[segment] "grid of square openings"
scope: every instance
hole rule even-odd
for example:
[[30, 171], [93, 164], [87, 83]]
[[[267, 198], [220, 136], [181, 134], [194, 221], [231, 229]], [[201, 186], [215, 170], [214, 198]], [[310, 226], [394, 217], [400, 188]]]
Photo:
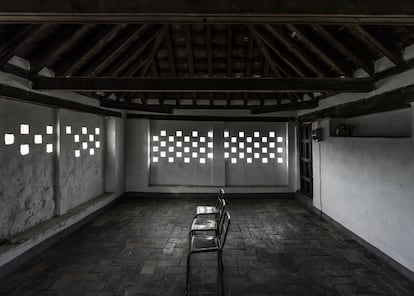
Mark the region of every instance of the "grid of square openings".
[[17, 145], [16, 141], [18, 138], [20, 155], [24, 156], [30, 154], [31, 144], [35, 146], [43, 146], [46, 153], [52, 153], [54, 150], [54, 146], [52, 142], [54, 138], [50, 137], [54, 134], [54, 128], [52, 125], [48, 125], [44, 126], [44, 133], [36, 133], [32, 134], [31, 132], [30, 123], [21, 123], [19, 127], [19, 132], [17, 136], [13, 133], [4, 133], [4, 144], [7, 146], [12, 146]]
[[195, 163], [205, 164], [213, 158], [213, 131], [208, 131], [207, 134], [202, 134], [198, 131], [194, 130], [187, 134], [180, 130], [168, 131], [164, 130], [160, 130], [159, 133], [152, 135], [151, 142], [151, 155], [152, 163], [157, 163], [162, 161], [166, 161], [173, 164], [176, 160], [187, 164], [197, 162]]
[[95, 150], [101, 148], [101, 143], [99, 138], [100, 136], [100, 127], [93, 128], [89, 128], [83, 125], [78, 131], [69, 125], [65, 125], [65, 135], [72, 137], [74, 145], [74, 157], [79, 158], [83, 152], [91, 156], [95, 155]]
[[229, 159], [232, 164], [236, 164], [242, 161], [250, 164], [259, 162], [263, 164], [284, 164], [285, 146], [285, 138], [277, 135], [275, 131], [263, 132], [254, 131], [256, 132], [249, 133], [242, 131], [238, 131], [233, 134], [228, 131], [224, 131], [224, 158]]

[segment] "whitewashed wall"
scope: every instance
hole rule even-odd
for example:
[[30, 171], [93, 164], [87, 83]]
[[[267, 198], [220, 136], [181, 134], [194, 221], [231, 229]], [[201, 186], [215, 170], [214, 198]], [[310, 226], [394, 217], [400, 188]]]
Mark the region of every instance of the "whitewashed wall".
[[[370, 137], [329, 137], [330, 122], [326, 120], [320, 123], [314, 123], [313, 128], [320, 126], [324, 131], [324, 140], [319, 143], [313, 142], [314, 196], [314, 206], [321, 210], [329, 216], [410, 270], [414, 271], [414, 227], [414, 152], [414, 138]], [[379, 125], [383, 124], [382, 120], [391, 121], [405, 120], [401, 116], [401, 111], [397, 111], [370, 118], [371, 125], [377, 121]], [[412, 127], [414, 122], [414, 113], [411, 108]], [[410, 123], [405, 122], [404, 129], [409, 128]], [[388, 136], [393, 136], [388, 129]], [[401, 131], [395, 129], [396, 135]]]
[[[144, 119], [128, 119], [126, 129], [126, 191], [133, 192], [171, 192], [175, 193], [186, 192], [216, 192], [217, 187], [222, 187], [226, 185], [226, 178], [224, 166], [224, 158], [221, 164], [214, 161], [214, 167], [212, 167], [212, 176], [209, 175], [209, 186], [189, 186], [188, 178], [193, 178], [186, 175], [186, 171], [176, 170], [173, 173], [179, 176], [182, 181], [182, 185], [176, 184], [173, 186], [151, 185], [150, 172], [150, 159], [149, 144], [150, 120]], [[287, 178], [282, 180], [280, 185], [266, 185], [260, 184], [259, 186], [247, 185], [229, 186], [226, 188], [227, 192], [245, 193], [254, 192], [272, 193], [295, 192], [297, 184], [296, 140], [294, 125], [290, 123], [286, 127], [289, 141], [287, 146], [288, 152], [288, 160], [285, 164], [287, 167]], [[202, 129], [206, 123], [200, 122], [189, 122], [191, 129]], [[215, 141], [214, 152], [219, 158], [223, 153], [222, 147], [217, 146]], [[244, 175], [240, 174], [237, 184], [249, 184], [248, 180], [243, 181]], [[221, 122], [213, 122], [209, 123], [212, 127], [216, 126], [227, 126]], [[263, 175], [263, 178], [277, 178], [277, 176], [271, 175]], [[169, 122], [165, 121], [163, 125], [170, 125], [174, 126], [174, 121]], [[276, 184], [278, 180], [274, 182], [268, 182], [263, 184]], [[197, 180], [192, 183], [202, 182], [203, 180]], [[215, 134], [215, 138], [221, 136]], [[166, 170], [165, 173], [172, 173]], [[162, 178], [162, 176], [157, 176], [157, 178]], [[280, 123], [275, 124], [280, 126]]]

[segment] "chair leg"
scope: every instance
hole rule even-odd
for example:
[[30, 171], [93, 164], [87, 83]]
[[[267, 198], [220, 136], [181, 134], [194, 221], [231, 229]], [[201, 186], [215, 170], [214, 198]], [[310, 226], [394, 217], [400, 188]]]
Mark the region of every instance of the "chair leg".
[[220, 274], [220, 281], [221, 295], [224, 296], [225, 293], [224, 288], [224, 281], [223, 268], [222, 253], [220, 250], [218, 253], [219, 261], [218, 263], [220, 267], [219, 266]]
[[189, 250], [189, 253], [187, 257], [187, 265], [186, 278], [185, 295], [187, 296], [189, 291], [189, 279], [190, 275], [191, 261], [191, 254]]

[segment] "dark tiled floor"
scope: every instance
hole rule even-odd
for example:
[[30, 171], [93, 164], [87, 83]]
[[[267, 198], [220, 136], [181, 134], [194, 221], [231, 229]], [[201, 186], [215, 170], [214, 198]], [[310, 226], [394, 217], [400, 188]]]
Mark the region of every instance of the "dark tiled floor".
[[[188, 229], [198, 200], [159, 199], [153, 200], [140, 200], [126, 201], [96, 219], [92, 222], [46, 251], [0, 283], [0, 295], [103, 295], [183, 295], [184, 291], [187, 238]], [[265, 199], [253, 200], [240, 200], [228, 200], [228, 208], [232, 215], [232, 223], [224, 255], [226, 295], [414, 295], [414, 286], [385, 263], [329, 224], [308, 212], [295, 201], [286, 199], [276, 200]], [[216, 257], [212, 254], [202, 254], [193, 260], [191, 295], [214, 295], [216, 283]]]

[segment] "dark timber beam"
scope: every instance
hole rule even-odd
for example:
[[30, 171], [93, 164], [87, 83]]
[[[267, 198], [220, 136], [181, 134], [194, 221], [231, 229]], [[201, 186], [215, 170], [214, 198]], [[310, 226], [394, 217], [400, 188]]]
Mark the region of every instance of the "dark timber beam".
[[263, 116], [259, 117], [249, 116], [205, 116], [169, 115], [162, 115], [142, 114], [138, 114], [128, 113], [127, 116], [128, 119], [139, 118], [144, 118], [156, 120], [166, 120], [199, 121], [219, 121], [242, 122], [282, 122], [295, 121], [294, 117], [276, 117], [272, 116], [267, 117]]
[[319, 118], [346, 118], [359, 116], [376, 113], [389, 111], [406, 108], [411, 108], [409, 103], [414, 101], [414, 84], [409, 86], [394, 90], [377, 95], [353, 102], [343, 104], [327, 108], [317, 111], [309, 113], [298, 118], [302, 121], [307, 120], [311, 120]]
[[257, 35], [256, 31], [252, 25], [248, 25], [248, 27], [250, 34], [249, 38], [252, 38], [253, 35], [260, 51], [265, 59], [266, 63], [268, 63], [270, 68], [275, 76], [282, 76], [281, 73], [282, 71], [285, 76], [288, 76], [287, 73], [276, 64], [271, 57], [265, 46], [261, 40]]
[[[142, 71], [139, 76], [146, 76], [147, 73], [149, 69], [153, 63], [163, 40], [168, 27], [167, 25], [163, 25], [163, 26], [157, 34], [157, 36], [154, 42], [153, 48], [152, 48], [150, 53], [146, 60], [147, 62], [143, 67]], [[132, 74], [133, 77], [136, 73], [137, 72], [133, 73]]]
[[7, 40], [3, 41], [0, 47], [0, 69], [18, 52], [29, 42], [33, 41], [33, 37], [37, 35], [39, 31], [43, 29], [45, 25], [36, 25], [38, 26], [27, 25], [26, 27], [19, 31], [13, 36]]
[[123, 54], [130, 45], [138, 39], [149, 29], [150, 25], [143, 25], [139, 27], [133, 26], [128, 27], [125, 31], [121, 37], [115, 40], [109, 46], [88, 68], [81, 72], [81, 76], [98, 76], [115, 60]]
[[87, 113], [98, 114], [106, 116], [111, 116], [120, 117], [123, 115], [121, 113], [110, 110], [104, 109], [98, 107], [87, 105], [80, 103], [66, 100], [43, 94], [37, 93], [32, 92], [18, 88], [0, 84], [0, 98], [22, 101], [23, 102], [35, 104], [55, 108], [61, 108], [83, 112]]
[[277, 39], [281, 43], [298, 59], [308, 68], [313, 72], [319, 77], [328, 76], [328, 73], [319, 67], [318, 68], [318, 63], [315, 63], [313, 58], [308, 55], [302, 48], [294, 44], [294, 42], [279, 29], [281, 28], [276, 28], [267, 24], [268, 25], [264, 25], [265, 29], [269, 31], [273, 37]]
[[364, 28], [358, 25], [350, 26], [357, 32], [372, 45], [378, 50], [392, 61], [396, 66], [400, 66], [405, 64], [405, 62], [403, 58], [403, 55], [402, 50], [396, 47], [392, 40], [389, 40], [386, 45], [376, 37], [374, 35]]
[[349, 48], [335, 37], [335, 36], [322, 26], [318, 25], [313, 25], [312, 28], [315, 31], [325, 38], [332, 46], [338, 50], [341, 54], [355, 62], [358, 66], [364, 69], [370, 76], [374, 76], [374, 63], [370, 59], [360, 56], [359, 50], [358, 53]]
[[388, 1], [366, 0], [315, 0], [311, 1], [295, 0], [288, 0], [270, 1], [266, 0], [244, 1], [225, 0], [217, 1], [197, 1], [187, 0], [163, 1], [143, 0], [139, 1], [121, 0], [76, 0], [66, 1], [64, 6], [57, 0], [18, 0], [1, 0], [0, 5], [0, 22], [9, 23], [57, 22], [62, 23], [74, 22], [81, 23], [113, 23], [117, 22], [128, 23], [136, 22], [143, 23], [248, 23], [342, 23], [409, 24], [414, 23], [414, 2], [405, 0], [394, 0], [391, 5]]
[[172, 107], [156, 105], [152, 106], [148, 104], [140, 104], [125, 102], [116, 101], [112, 100], [104, 99], [105, 100], [101, 100], [100, 104], [102, 107], [119, 109], [130, 110], [149, 112], [160, 113], [164, 113], [171, 114], [173, 111]]
[[291, 32], [295, 36], [309, 48], [313, 52], [324, 62], [337, 73], [345, 77], [352, 77], [352, 70], [344, 63], [338, 60], [332, 58], [329, 54], [329, 52], [326, 52], [322, 47], [317, 44], [307, 36], [305, 32], [298, 27], [290, 24], [286, 26]]
[[174, 76], [173, 77], [177, 76], [175, 61], [174, 55], [174, 51], [171, 39], [170, 26], [168, 25], [166, 29], [165, 38], [165, 42], [168, 54], [168, 58], [170, 71], [170, 76]]
[[60, 76], [65, 76], [69, 75], [76, 74], [78, 70], [89, 61], [93, 56], [114, 39], [117, 35], [126, 25], [125, 24], [121, 25], [116, 25], [109, 28], [106, 27], [105, 29], [95, 33], [93, 37], [89, 38], [82, 46], [81, 50], [71, 53], [71, 58], [66, 59], [56, 70], [56, 74]]
[[55, 90], [91, 92], [97, 91], [112, 92], [311, 92], [315, 91], [322, 92], [331, 91], [354, 92], [363, 92], [372, 91], [375, 87], [374, 80], [369, 78], [354, 79], [330, 78], [169, 78], [117, 77], [37, 77], [33, 79], [33, 88], [41, 90]]
[[312, 109], [318, 107], [318, 100], [308, 100], [310, 101], [291, 103], [283, 104], [271, 105], [267, 105], [252, 107], [250, 109], [252, 114], [261, 114], [273, 112], [286, 111], [305, 109]]
[[212, 34], [211, 25], [206, 25], [206, 33], [207, 51], [207, 56], [208, 60], [207, 64], [208, 68], [208, 76], [211, 77], [213, 76], [213, 65], [212, 46]]

